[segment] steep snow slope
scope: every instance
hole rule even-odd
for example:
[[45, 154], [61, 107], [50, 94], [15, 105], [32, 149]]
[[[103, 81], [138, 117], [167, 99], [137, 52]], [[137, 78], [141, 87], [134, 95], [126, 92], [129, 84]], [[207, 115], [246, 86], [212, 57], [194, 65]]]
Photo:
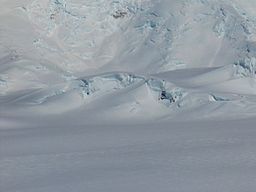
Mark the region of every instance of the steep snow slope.
[[[225, 106], [235, 109], [240, 117], [252, 116], [256, 112], [254, 107], [256, 63], [256, 21], [253, 9], [254, 1], [244, 1], [228, 0], [224, 1], [206, 0], [202, 1], [196, 0], [125, 1], [127, 0], [112, 1], [46, 0], [26, 0], [22, 1], [2, 1], [1, 23], [0, 82], [0, 100], [2, 116], [32, 116], [54, 114], [63, 116], [73, 114], [79, 117], [81, 113], [89, 113], [95, 106], [95, 113], [101, 118], [120, 120], [134, 118], [138, 119], [167, 118], [175, 118], [186, 111], [190, 119], [203, 113], [205, 117], [222, 116], [225, 111]], [[193, 75], [193, 70], [201, 70], [201, 73]], [[109, 105], [104, 106], [106, 99]], [[198, 109], [199, 114], [194, 115]]]
[[[170, 107], [172, 102], [177, 104], [181, 111], [206, 104], [211, 104], [212, 100], [206, 99], [212, 95], [225, 94], [227, 98], [221, 103], [232, 103], [234, 94], [237, 98], [255, 95], [255, 64], [256, 45], [255, 41], [256, 27], [255, 15], [252, 10], [254, 1], [206, 1], [169, 1], [165, 0], [157, 1], [95, 1], [35, 0], [14, 2], [3, 1], [3, 11], [1, 15], [1, 65], [0, 82], [2, 113], [9, 111], [13, 113], [12, 109], [22, 112], [27, 110], [31, 112], [41, 113], [43, 108], [44, 113], [60, 113], [86, 107], [90, 102], [95, 101], [108, 95], [116, 94], [116, 89], [125, 89], [131, 95], [128, 102], [115, 103], [108, 108], [118, 108], [123, 111], [134, 103], [137, 112], [135, 116], [140, 114], [139, 109], [154, 109], [150, 104], [154, 101], [161, 108], [161, 102], [168, 103], [164, 106]], [[193, 68], [210, 68], [205, 72], [186, 79], [185, 73]], [[174, 79], [171, 74], [168, 78], [161, 78], [162, 72], [171, 71], [181, 69], [180, 77]], [[168, 90], [163, 84], [173, 83], [178, 91]], [[173, 98], [177, 96], [179, 101], [187, 100], [186, 108]], [[144, 102], [136, 99], [136, 94], [141, 95]], [[172, 114], [175, 110], [171, 109], [163, 115]], [[136, 84], [130, 88], [126, 89], [129, 84]], [[155, 74], [159, 78], [150, 80]], [[164, 79], [168, 82], [160, 83]]]
[[[248, 38], [253, 38], [255, 33], [254, 16], [244, 14], [242, 10], [243, 6], [227, 1], [166, 1], [86, 1], [74, 1], [38, 0], [27, 3], [9, 12], [14, 18], [7, 18], [12, 21], [19, 19], [21, 23], [28, 22], [23, 30], [30, 33], [32, 38], [27, 45], [37, 49], [38, 54], [43, 58], [47, 57], [60, 67], [73, 72], [83, 71], [88, 72], [88, 68], [96, 72], [100, 66], [105, 71], [114, 70], [146, 71], [151, 72], [157, 70], [167, 70], [179, 68], [201, 66], [205, 67], [212, 66], [221, 66], [235, 62], [238, 58], [247, 55], [247, 45], [254, 52], [255, 46], [252, 42], [248, 42]], [[24, 50], [24, 44], [17, 39], [16, 45], [20, 45]], [[33, 38], [31, 31], [36, 34]], [[225, 56], [225, 60], [219, 59]], [[9, 27], [12, 22], [8, 21]]]

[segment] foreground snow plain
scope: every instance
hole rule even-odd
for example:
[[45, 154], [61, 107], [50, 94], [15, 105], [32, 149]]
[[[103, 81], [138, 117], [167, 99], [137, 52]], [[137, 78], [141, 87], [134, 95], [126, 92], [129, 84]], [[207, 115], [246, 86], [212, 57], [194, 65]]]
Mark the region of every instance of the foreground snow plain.
[[256, 98], [256, 0], [250, 0], [126, 0], [113, 1], [99, 0], [0, 0], [0, 169], [0, 190], [6, 192], [22, 191], [26, 192], [89, 191], [155, 191], [188, 192], [223, 191], [227, 192], [256, 191], [256, 152], [255, 148]]
[[255, 144], [256, 131], [254, 125], [256, 120], [248, 120], [192, 122], [187, 123], [183, 122], [161, 123], [146, 125], [97, 125], [71, 127], [67, 126], [60, 127], [56, 126], [47, 127], [41, 126], [29, 128], [2, 130], [0, 135], [1, 143], [1, 158], [0, 162], [1, 170], [1, 191], [9, 192], [40, 192], [101, 191], [121, 191], [178, 192], [212, 192], [221, 191], [230, 192], [255, 192], [256, 184], [255, 170], [256, 164], [256, 153]]

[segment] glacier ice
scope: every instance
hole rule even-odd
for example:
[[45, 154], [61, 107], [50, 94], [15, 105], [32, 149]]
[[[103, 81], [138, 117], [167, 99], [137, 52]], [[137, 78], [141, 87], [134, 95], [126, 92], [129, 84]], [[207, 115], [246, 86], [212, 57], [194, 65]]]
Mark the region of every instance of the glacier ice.
[[256, 58], [254, 57], [250, 58], [246, 58], [237, 62], [234, 64], [235, 70], [235, 75], [239, 77], [248, 77], [255, 78], [256, 76]]
[[89, 78], [83, 78], [79, 81], [82, 83], [78, 86], [82, 89], [83, 96], [85, 97], [92, 94], [105, 94], [112, 91], [120, 89], [126, 88], [141, 81], [143, 81], [143, 78], [135, 76], [131, 74], [123, 73], [116, 73], [114, 74], [105, 74]]

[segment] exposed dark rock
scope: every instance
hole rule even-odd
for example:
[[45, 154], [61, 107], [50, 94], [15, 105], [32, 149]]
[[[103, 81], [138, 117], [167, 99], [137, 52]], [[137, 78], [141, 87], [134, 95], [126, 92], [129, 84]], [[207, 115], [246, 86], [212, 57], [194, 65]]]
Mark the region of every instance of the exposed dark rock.
[[115, 14], [111, 15], [116, 19], [125, 17], [128, 13], [125, 11], [116, 11]]

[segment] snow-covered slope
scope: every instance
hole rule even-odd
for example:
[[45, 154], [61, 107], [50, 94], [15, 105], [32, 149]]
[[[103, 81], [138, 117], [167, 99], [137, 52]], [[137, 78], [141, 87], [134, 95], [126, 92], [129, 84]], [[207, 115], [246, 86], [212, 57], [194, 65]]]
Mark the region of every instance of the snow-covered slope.
[[[212, 109], [217, 107], [220, 111], [227, 105], [237, 110], [240, 116], [246, 116], [247, 108], [249, 114], [254, 115], [254, 99], [247, 99], [255, 96], [255, 86], [256, 22], [255, 15], [252, 9], [254, 1], [218, 1], [212, 0], [152, 1], [148, 0], [142, 1], [113, 1], [43, 0], [28, 0], [15, 2], [3, 1], [1, 16], [1, 44], [0, 75], [1, 113], [7, 113], [14, 114], [14, 111], [30, 116], [40, 114], [62, 114], [68, 112], [84, 111], [94, 102], [99, 104], [101, 100], [114, 100], [97, 112], [102, 118], [107, 116], [99, 111], [108, 111], [108, 115], [115, 119], [117, 114], [120, 119], [138, 118], [147, 119], [153, 116], [167, 118], [176, 117], [178, 113], [204, 108], [205, 116], [214, 116], [221, 113], [212, 113]], [[194, 68], [205, 72], [187, 77], [187, 73]], [[226, 99], [208, 99], [223, 94]], [[179, 77], [173, 78], [176, 69], [180, 70]], [[153, 111], [158, 108], [158, 113], [153, 112], [150, 116], [144, 111]], [[168, 84], [173, 85], [169, 89]]]
[[0, 0], [0, 192], [118, 192], [122, 191], [127, 192], [254, 192], [256, 188], [255, 162], [256, 158], [255, 142], [256, 106], [256, 0]]
[[187, 118], [201, 117], [203, 112], [205, 117], [222, 116], [229, 107], [241, 117], [254, 116], [256, 111], [254, 106], [256, 62], [256, 21], [253, 9], [254, 1], [244, 1], [228, 0], [224, 1], [208, 0], [193, 0], [128, 1], [124, 0], [116, 1], [42, 0], [26, 0], [22, 1], [2, 1], [1, 23], [0, 82], [0, 92], [1, 114], [32, 116], [41, 114], [69, 116], [69, 113], [80, 116], [80, 111], [89, 114], [96, 102], [95, 111], [101, 118], [114, 119], [129, 119], [176, 118], [181, 113], [187, 112]]

